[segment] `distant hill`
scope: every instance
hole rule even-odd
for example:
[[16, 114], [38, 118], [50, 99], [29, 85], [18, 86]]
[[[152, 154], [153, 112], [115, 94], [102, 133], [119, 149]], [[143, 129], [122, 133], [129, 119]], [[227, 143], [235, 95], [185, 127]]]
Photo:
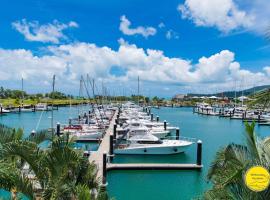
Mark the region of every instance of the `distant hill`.
[[[246, 96], [262, 91], [266, 89], [270, 89], [270, 85], [264, 85], [262, 86], [258, 86], [243, 90], [244, 91], [236, 91], [236, 95], [237, 97], [242, 96], [242, 93], [245, 97]], [[235, 91], [226, 91], [224, 92], [219, 93], [205, 94], [199, 94], [191, 93], [187, 95], [189, 96], [216, 96], [220, 97], [224, 96], [232, 98], [235, 97]]]

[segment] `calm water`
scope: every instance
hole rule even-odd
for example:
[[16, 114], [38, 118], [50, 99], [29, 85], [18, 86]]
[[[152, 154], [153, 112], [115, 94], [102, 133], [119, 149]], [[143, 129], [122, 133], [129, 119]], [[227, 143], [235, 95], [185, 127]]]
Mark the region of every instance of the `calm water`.
[[[240, 143], [244, 141], [244, 125], [242, 121], [232, 120], [211, 116], [204, 116], [192, 113], [192, 108], [162, 108], [158, 110], [152, 110], [155, 115], [159, 115], [162, 120], [167, 120], [171, 125], [180, 126], [180, 135], [199, 139], [203, 141], [203, 163], [204, 167], [201, 172], [193, 171], [113, 171], [108, 174], [108, 188], [110, 196], [114, 197], [118, 200], [151, 200], [149, 199], [162, 200], [166, 199], [175, 200], [187, 200], [195, 198], [202, 194], [211, 185], [206, 183], [206, 176], [209, 166], [215, 155], [215, 153], [219, 148], [232, 142], [236, 143]], [[165, 156], [116, 156], [114, 162], [160, 162], [183, 163], [192, 163], [196, 162], [196, 144], [184, 154]], [[263, 136], [270, 135], [270, 131], [269, 127], [257, 127], [257, 133]]]
[[[203, 163], [204, 167], [201, 172], [193, 171], [113, 171], [108, 174], [108, 187], [109, 195], [117, 200], [163, 200], [167, 199], [174, 200], [188, 200], [196, 197], [202, 194], [210, 185], [206, 183], [206, 176], [209, 166], [215, 155], [215, 153], [219, 148], [228, 144], [231, 142], [240, 143], [244, 141], [244, 126], [241, 121], [233, 120], [211, 116], [205, 116], [193, 114], [191, 108], [160, 108], [162, 109], [152, 110], [155, 115], [159, 115], [161, 120], [166, 120], [172, 125], [180, 127], [180, 135], [200, 139], [203, 141]], [[50, 127], [50, 112], [38, 112], [34, 113], [9, 114], [4, 116], [0, 116], [0, 123], [13, 127], [20, 127], [24, 129], [26, 133], [30, 133], [32, 129], [41, 129]], [[159, 162], [182, 163], [194, 163], [196, 160], [196, 147], [195, 145], [184, 154], [164, 156], [116, 156], [114, 162], [118, 163], [137, 162]], [[63, 124], [68, 123], [68, 118], [77, 117], [79, 109], [76, 107], [61, 107], [58, 111], [54, 111], [54, 121]], [[270, 127], [256, 127], [257, 133], [263, 136], [270, 135]], [[79, 144], [86, 148], [93, 150], [97, 148], [97, 144]], [[79, 107], [87, 112], [88, 107]], [[37, 126], [40, 119], [40, 123], [38, 127]], [[4, 194], [0, 192], [0, 196]]]

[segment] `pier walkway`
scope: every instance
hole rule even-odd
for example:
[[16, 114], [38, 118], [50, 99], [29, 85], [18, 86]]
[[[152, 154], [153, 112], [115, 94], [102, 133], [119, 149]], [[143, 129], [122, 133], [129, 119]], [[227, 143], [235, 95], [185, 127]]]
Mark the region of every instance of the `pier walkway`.
[[97, 178], [101, 180], [102, 180], [103, 161], [103, 154], [104, 152], [109, 153], [110, 140], [110, 136], [113, 132], [113, 127], [118, 111], [119, 110], [116, 110], [113, 117], [112, 118], [109, 125], [108, 129], [107, 129], [103, 138], [101, 142], [97, 151], [91, 153], [89, 157], [89, 162], [94, 162], [97, 166]]
[[138, 163], [120, 164], [115, 164], [109, 163], [111, 164], [107, 164], [107, 169], [108, 171], [113, 170], [192, 170], [196, 169], [199, 170], [203, 167], [202, 165], [194, 164], [184, 164], [166, 163]]

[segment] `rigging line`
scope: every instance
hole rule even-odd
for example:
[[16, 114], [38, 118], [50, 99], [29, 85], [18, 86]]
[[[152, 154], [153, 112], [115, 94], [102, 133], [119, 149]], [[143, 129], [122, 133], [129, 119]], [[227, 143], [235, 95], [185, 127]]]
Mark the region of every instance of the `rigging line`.
[[[87, 87], [86, 84], [85, 80], [84, 80], [82, 76], [82, 81], [84, 85], [87, 95], [90, 101], [90, 95]], [[102, 123], [104, 124], [101, 114], [98, 108], [99, 114], [100, 114]], [[98, 120], [96, 121], [98, 122]], [[95, 112], [94, 113], [95, 115]], [[97, 116], [96, 117], [97, 119]], [[98, 123], [98, 124], [99, 124], [100, 123]]]
[[[88, 75], [87, 73], [87, 77], [88, 81], [90, 84], [92, 88], [94, 99], [95, 103], [96, 101], [98, 111], [99, 111], [101, 117], [101, 114], [100, 109], [98, 105], [99, 103], [95, 97], [95, 92], [94, 94], [95, 89], [94, 78], [93, 80], [93, 84], [92, 84], [90, 79]], [[96, 86], [96, 91], [98, 91], [98, 89]], [[105, 115], [106, 115], [104, 111], [103, 109], [103, 113]], [[103, 106], [101, 107], [103, 108]]]

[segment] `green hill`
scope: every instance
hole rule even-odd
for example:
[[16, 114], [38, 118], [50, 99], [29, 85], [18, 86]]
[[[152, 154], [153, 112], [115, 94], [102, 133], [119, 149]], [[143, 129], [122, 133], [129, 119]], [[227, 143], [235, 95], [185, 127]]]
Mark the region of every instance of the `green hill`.
[[237, 97], [244, 95], [244, 96], [248, 96], [258, 92], [260, 92], [266, 89], [270, 89], [270, 85], [261, 85], [263, 86], [258, 86], [243, 90], [244, 91], [226, 91], [218, 93], [206, 94], [199, 94], [191, 93], [187, 95], [190, 96], [214, 96], [212, 95], [220, 97], [224, 96], [225, 97], [229, 97], [231, 98], [235, 97], [235, 92]]

